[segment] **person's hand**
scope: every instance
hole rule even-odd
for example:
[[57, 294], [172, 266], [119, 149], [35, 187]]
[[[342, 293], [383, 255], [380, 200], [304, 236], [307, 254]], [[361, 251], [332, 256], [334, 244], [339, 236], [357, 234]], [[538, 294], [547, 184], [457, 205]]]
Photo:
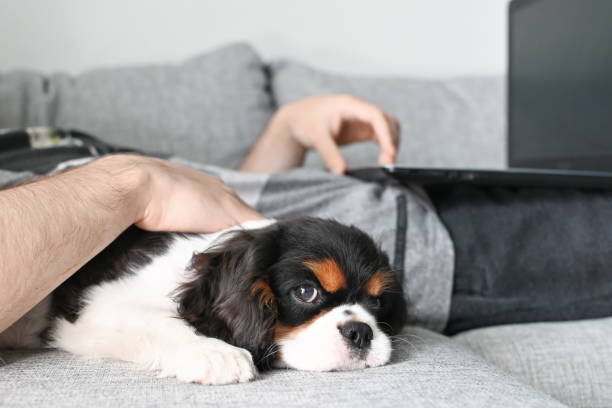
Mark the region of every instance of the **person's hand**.
[[393, 164], [395, 160], [398, 140], [398, 125], [394, 118], [379, 108], [361, 99], [347, 95], [333, 95], [308, 98], [285, 106], [280, 114], [284, 116], [292, 135], [302, 146], [317, 150], [321, 155], [330, 171], [337, 173], [343, 173], [346, 169], [346, 162], [339, 151], [338, 146], [365, 141], [372, 141], [377, 142], [380, 148], [379, 161], [381, 165]]
[[345, 173], [347, 165], [337, 146], [364, 141], [375, 141], [381, 150], [377, 161], [382, 165], [393, 164], [395, 161], [399, 137], [399, 128], [395, 119], [379, 108], [361, 99], [348, 95], [332, 95], [308, 98], [284, 106], [276, 113], [262, 137], [242, 166], [241, 170], [272, 172], [284, 170], [301, 165], [307, 149], [315, 149], [320, 153], [329, 170], [338, 174]]
[[138, 196], [135, 224], [143, 229], [155, 231], [172, 231], [205, 233], [218, 231], [249, 220], [264, 219], [262, 215], [242, 201], [234, 191], [215, 176], [170, 162], [154, 158], [129, 155], [113, 155], [99, 160], [116, 167], [118, 162], [130, 170], [123, 172], [131, 174]]

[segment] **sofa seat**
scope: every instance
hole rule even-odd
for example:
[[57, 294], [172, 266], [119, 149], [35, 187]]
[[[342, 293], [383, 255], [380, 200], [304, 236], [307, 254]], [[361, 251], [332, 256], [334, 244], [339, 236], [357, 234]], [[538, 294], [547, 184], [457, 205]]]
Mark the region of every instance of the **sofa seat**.
[[320, 373], [289, 370], [275, 370], [265, 373], [258, 379], [249, 383], [220, 386], [210, 386], [182, 383], [173, 378], [157, 378], [155, 373], [140, 370], [131, 363], [86, 358], [55, 350], [0, 350], [3, 362], [0, 368], [0, 407], [120, 407], [182, 406], [251, 407], [428, 407], [487, 407], [491, 406], [518, 407], [559, 407], [564, 405], [491, 364], [461, 344], [448, 338], [420, 328], [408, 328], [394, 340], [394, 360], [386, 366], [357, 371]]
[[611, 318], [578, 321], [520, 324], [486, 328], [465, 332], [455, 336], [454, 340], [465, 345], [498, 367], [520, 378], [534, 387], [560, 400], [573, 407], [584, 407], [597, 408], [612, 407], [612, 322]]

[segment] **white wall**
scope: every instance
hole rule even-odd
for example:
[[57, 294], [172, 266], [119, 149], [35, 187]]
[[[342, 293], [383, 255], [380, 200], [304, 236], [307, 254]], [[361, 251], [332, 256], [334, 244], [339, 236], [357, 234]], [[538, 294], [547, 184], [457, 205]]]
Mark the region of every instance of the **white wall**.
[[431, 77], [470, 74], [504, 74], [506, 67], [506, 0], [253, 0], [7, 0], [0, 0], [0, 69], [29, 68], [78, 72], [92, 67], [176, 60], [231, 41], [244, 40], [251, 42], [265, 58], [294, 57], [323, 68], [349, 73], [414, 75]]

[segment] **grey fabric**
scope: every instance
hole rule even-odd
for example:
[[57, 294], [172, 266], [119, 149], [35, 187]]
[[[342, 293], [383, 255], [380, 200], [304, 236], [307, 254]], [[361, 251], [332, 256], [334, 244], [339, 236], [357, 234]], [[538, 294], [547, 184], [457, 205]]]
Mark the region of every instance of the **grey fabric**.
[[57, 407], [108, 407], [129, 406], [134, 408], [156, 406], [275, 407], [425, 407], [562, 407], [562, 404], [516, 380], [455, 343], [443, 337], [422, 329], [407, 329], [396, 341], [396, 350], [391, 365], [355, 371], [322, 373], [287, 370], [275, 370], [250, 383], [224, 386], [207, 386], [180, 383], [172, 378], [159, 379], [152, 373], [139, 370], [129, 363], [106, 360], [91, 360], [57, 351], [0, 351], [6, 363], [0, 367], [0, 407], [29, 407], [34, 406]]
[[438, 215], [448, 230], [453, 242], [455, 254], [453, 291], [449, 321], [444, 334], [453, 334], [480, 327], [528, 322], [559, 321], [608, 317], [612, 315], [612, 226], [612, 191], [570, 189], [566, 188], [527, 188], [455, 185], [430, 189], [430, 197], [435, 204]]
[[458, 335], [453, 338], [466, 345], [499, 367], [519, 377], [538, 389], [573, 407], [597, 408], [612, 407], [612, 318], [606, 318], [573, 322], [553, 323], [538, 323], [502, 326], [470, 331]]
[[298, 169], [275, 175], [247, 174], [212, 166], [206, 166], [175, 158], [173, 161], [218, 175], [246, 201], [267, 217], [282, 218], [307, 215], [335, 219], [343, 223], [356, 226], [369, 233], [394, 262], [397, 236], [398, 196], [406, 197], [405, 205], [407, 220], [406, 243], [401, 249], [403, 253], [404, 290], [407, 298], [410, 323], [426, 327], [436, 331], [443, 331], [449, 314], [453, 275], [453, 246], [449, 236], [428, 200], [421, 191], [393, 184], [368, 183], [348, 177], [336, 176], [324, 171], [312, 169]]
[[[309, 96], [340, 93], [351, 94], [365, 99], [383, 108], [398, 118], [401, 126], [401, 143], [397, 164], [416, 166], [506, 167], [505, 119], [503, 78], [499, 77], [462, 78], [443, 80], [423, 80], [412, 78], [368, 77], [346, 76], [324, 72], [293, 61], [279, 61], [272, 64], [272, 87], [275, 99], [280, 106]], [[361, 144], [343, 148], [351, 166], [377, 165], [377, 150], [375, 144]], [[322, 162], [317, 155], [308, 155], [307, 166], [322, 167]]]
[[[404, 289], [408, 304], [408, 314], [410, 322], [438, 331], [443, 331], [449, 314], [453, 275], [453, 246], [447, 232], [427, 199], [415, 190], [392, 184], [367, 183], [348, 177], [341, 177], [322, 171], [300, 169], [271, 176], [256, 208], [266, 215], [275, 218], [302, 215], [309, 215], [335, 219], [342, 223], [355, 225], [372, 236], [393, 261], [396, 256], [395, 249], [397, 234], [398, 205], [406, 205], [407, 225], [405, 245], [401, 247], [403, 258]], [[406, 204], [398, 203], [398, 196], [406, 197]]]
[[0, 73], [0, 128], [21, 128], [29, 125], [44, 124], [48, 122], [47, 113], [47, 109], [48, 99], [45, 90], [47, 86], [47, 79], [39, 73], [31, 71], [13, 71], [15, 72]]
[[262, 61], [250, 46], [243, 44], [229, 46], [192, 58], [178, 65], [166, 65], [101, 69], [84, 73], [74, 77], [64, 74], [57, 74], [47, 77], [33, 73], [16, 73], [0, 75], [0, 127], [18, 127], [40, 125], [80, 129], [113, 144], [166, 153], [174, 153], [194, 160], [231, 167], [237, 166], [264, 129], [273, 112]]
[[253, 207], [257, 207], [263, 193], [264, 188], [270, 177], [268, 174], [258, 173], [247, 173], [210, 165], [204, 164], [178, 157], [171, 157], [169, 160], [176, 163], [218, 176], [229, 186], [248, 204]]
[[0, 169], [0, 189], [26, 182], [34, 178], [36, 174], [29, 172], [13, 172]]
[[[392, 262], [396, 255], [398, 207], [398, 196], [404, 197], [405, 201], [400, 203], [406, 209], [407, 225], [405, 236], [405, 245], [401, 246], [404, 290], [407, 298], [409, 322], [441, 332], [445, 327], [449, 313], [453, 278], [453, 264], [454, 260], [453, 245], [447, 232], [423, 192], [394, 184], [367, 183], [353, 178], [333, 175], [323, 171], [311, 169], [298, 169], [281, 174], [271, 175], [243, 173], [214, 166], [206, 165], [180, 158], [171, 158], [175, 162], [218, 175], [248, 203], [267, 217], [278, 218], [307, 215], [335, 219], [346, 224], [352, 224], [369, 233], [389, 256]], [[0, 171], [0, 186], [27, 180], [29, 174]]]

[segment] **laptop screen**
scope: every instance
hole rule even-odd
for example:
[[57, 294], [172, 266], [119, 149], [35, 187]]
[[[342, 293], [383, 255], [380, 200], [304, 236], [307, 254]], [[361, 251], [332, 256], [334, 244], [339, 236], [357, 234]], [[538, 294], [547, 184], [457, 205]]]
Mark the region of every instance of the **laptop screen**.
[[509, 27], [510, 31], [508, 101], [508, 146], [510, 167], [612, 171], [612, 0], [514, 0], [510, 5]]

